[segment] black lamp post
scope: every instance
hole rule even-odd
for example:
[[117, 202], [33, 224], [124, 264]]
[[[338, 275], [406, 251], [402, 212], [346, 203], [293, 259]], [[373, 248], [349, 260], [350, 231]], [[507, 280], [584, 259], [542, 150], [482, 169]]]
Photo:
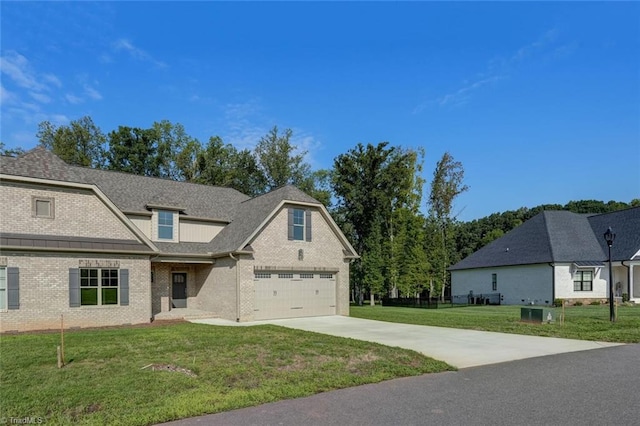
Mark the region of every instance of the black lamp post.
[[604, 238], [607, 244], [608, 248], [609, 279], [609, 295], [610, 317], [610, 321], [615, 323], [616, 319], [615, 316], [614, 301], [613, 278], [612, 267], [611, 252], [611, 248], [617, 234], [613, 233], [610, 226], [604, 234]]

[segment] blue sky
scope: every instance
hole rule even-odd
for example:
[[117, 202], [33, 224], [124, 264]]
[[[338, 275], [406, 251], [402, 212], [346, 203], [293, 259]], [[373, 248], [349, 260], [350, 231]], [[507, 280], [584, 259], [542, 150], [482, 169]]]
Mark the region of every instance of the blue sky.
[[1, 140], [8, 147], [34, 148], [38, 122], [48, 120], [60, 125], [89, 114], [105, 133], [123, 125], [145, 127], [163, 119], [184, 124], [187, 132], [204, 143], [215, 134], [240, 148], [252, 147], [273, 125], [294, 130], [294, 143], [309, 152], [307, 158], [314, 168], [330, 168], [334, 158], [359, 143], [385, 142], [425, 150], [424, 176], [429, 182], [436, 162], [446, 150], [463, 164], [470, 189], [457, 200], [456, 211], [462, 221], [520, 207], [582, 199], [629, 201], [640, 196], [640, 3], [359, 3], [249, 3], [171, 2], [107, 3], [25, 3], [1, 2]]

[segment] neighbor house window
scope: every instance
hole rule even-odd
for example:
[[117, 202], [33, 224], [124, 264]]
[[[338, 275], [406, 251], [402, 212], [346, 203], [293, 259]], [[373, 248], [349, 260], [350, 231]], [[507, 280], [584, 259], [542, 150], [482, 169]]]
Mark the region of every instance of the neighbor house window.
[[173, 212], [167, 211], [158, 211], [158, 239], [173, 239], [173, 231], [174, 227], [173, 222]]
[[323, 273], [319, 274], [319, 277], [322, 279], [331, 279], [333, 278], [333, 274], [321, 274]]
[[279, 275], [278, 273], [278, 278], [283, 279], [293, 279], [293, 274], [291, 273], [280, 273]]
[[574, 291], [592, 291], [593, 275], [593, 271], [579, 270], [574, 273]]
[[301, 279], [312, 279], [314, 278], [314, 274], [312, 273], [301, 273], [300, 276]]
[[497, 274], [493, 273], [495, 274], [492, 274], [492, 291], [497, 291]]
[[40, 218], [54, 218], [54, 198], [36, 197], [32, 197], [32, 216]]
[[7, 310], [7, 280], [6, 267], [0, 267], [0, 310]]
[[295, 240], [304, 241], [305, 219], [305, 211], [301, 209], [293, 209], [293, 239]]
[[118, 305], [118, 282], [118, 269], [105, 269], [83, 268], [80, 271], [80, 305]]

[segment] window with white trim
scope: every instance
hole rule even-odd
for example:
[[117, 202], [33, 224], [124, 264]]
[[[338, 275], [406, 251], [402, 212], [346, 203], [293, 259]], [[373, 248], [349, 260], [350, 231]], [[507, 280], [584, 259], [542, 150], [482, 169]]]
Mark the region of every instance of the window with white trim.
[[119, 269], [114, 269], [80, 268], [80, 304], [84, 306], [101, 305], [118, 305], [119, 282], [118, 277]]
[[492, 291], [497, 291], [497, 275], [498, 274], [494, 273], [492, 275]]
[[301, 209], [293, 209], [293, 240], [303, 241], [305, 238], [305, 210]]
[[312, 279], [314, 278], [314, 274], [312, 273], [300, 273], [300, 278], [303, 279]]
[[574, 291], [592, 291], [593, 281], [593, 270], [577, 270], [574, 274], [573, 280], [574, 284]]
[[283, 279], [293, 279], [293, 273], [279, 273], [278, 276], [278, 278]]
[[173, 212], [169, 211], [164, 211], [160, 210], [158, 213], [158, 239], [163, 239], [172, 240], [174, 237], [174, 216]]
[[323, 273], [319, 274], [319, 278], [324, 279], [331, 279], [333, 278], [333, 274], [321, 274]]
[[0, 311], [7, 310], [7, 274], [6, 267], [0, 267]]

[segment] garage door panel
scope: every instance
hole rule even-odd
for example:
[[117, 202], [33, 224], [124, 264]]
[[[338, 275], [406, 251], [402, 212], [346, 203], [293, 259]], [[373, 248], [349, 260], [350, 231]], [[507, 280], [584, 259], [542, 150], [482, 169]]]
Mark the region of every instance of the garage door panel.
[[335, 315], [336, 311], [336, 282], [332, 275], [329, 279], [325, 273], [323, 279], [319, 274], [301, 273], [295, 272], [293, 274], [261, 273], [255, 276], [265, 277], [269, 274], [270, 278], [256, 278], [254, 282], [255, 288], [255, 309], [254, 313], [255, 319], [268, 319], [328, 315]]

